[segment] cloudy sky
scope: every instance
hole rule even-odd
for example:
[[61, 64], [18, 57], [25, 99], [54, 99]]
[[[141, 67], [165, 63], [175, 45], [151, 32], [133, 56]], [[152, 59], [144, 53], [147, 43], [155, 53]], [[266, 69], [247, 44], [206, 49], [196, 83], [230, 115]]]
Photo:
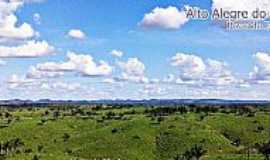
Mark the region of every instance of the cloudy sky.
[[212, 98], [235, 99], [270, 99], [270, 31], [227, 31], [218, 22], [186, 19], [185, 12], [186, 7], [196, 7], [209, 10], [213, 8], [222, 8], [238, 10], [252, 10], [258, 8], [270, 11], [270, 0], [161, 0], [108, 0], [104, 1], [94, 0], [0, 0], [0, 99], [43, 99], [47, 98], [54, 99], [139, 99], [162, 98]]

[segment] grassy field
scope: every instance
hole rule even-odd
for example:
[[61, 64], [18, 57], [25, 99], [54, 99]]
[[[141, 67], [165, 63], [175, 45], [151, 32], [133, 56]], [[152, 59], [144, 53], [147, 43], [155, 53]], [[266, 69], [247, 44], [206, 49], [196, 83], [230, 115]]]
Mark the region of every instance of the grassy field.
[[236, 160], [245, 159], [256, 160], [265, 159], [269, 154], [269, 150], [262, 152], [261, 148], [265, 147], [269, 149], [270, 135], [270, 112], [255, 107], [242, 109], [220, 108], [215, 110], [190, 108], [188, 107], [171, 107], [172, 109], [156, 107], [114, 107], [75, 106], [73, 107], [19, 108], [10, 108], [2, 107], [0, 110], [0, 159], [15, 160], [178, 160], [183, 159]]

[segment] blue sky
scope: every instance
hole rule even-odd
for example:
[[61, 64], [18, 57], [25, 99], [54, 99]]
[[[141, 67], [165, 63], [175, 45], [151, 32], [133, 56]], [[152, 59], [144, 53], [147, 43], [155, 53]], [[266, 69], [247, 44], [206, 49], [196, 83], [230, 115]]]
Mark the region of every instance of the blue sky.
[[[270, 99], [268, 92], [264, 90], [270, 86], [270, 56], [270, 31], [229, 31], [210, 20], [189, 20], [182, 16], [184, 12], [184, 6], [197, 7], [211, 11], [213, 6], [231, 8], [252, 10], [252, 6], [270, 10], [270, 3], [266, 5], [262, 0], [244, 2], [239, 0], [235, 2], [218, 0], [165, 0], [161, 1], [157, 0], [138, 1], [132, 0], [110, 0], [106, 1], [94, 0], [19, 0], [15, 3], [7, 0], [0, 0], [0, 24], [12, 24], [5, 27], [0, 28], [0, 91], [0, 99], [11, 99], [15, 98], [28, 99], [41, 99], [46, 98], [59, 99], [132, 99], [167, 98], [213, 98], [236, 99]], [[18, 21], [14, 24], [8, 20], [12, 16], [16, 17]], [[28, 29], [21, 27], [24, 23], [28, 25]], [[113, 51], [123, 55], [112, 55]], [[35, 50], [35, 46], [43, 41]], [[30, 40], [34, 44], [28, 44]]]

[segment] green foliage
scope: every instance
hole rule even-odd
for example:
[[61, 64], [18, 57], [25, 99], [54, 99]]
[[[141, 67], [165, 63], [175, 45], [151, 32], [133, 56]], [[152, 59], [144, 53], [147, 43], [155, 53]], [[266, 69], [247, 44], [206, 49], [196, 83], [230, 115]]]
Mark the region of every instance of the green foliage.
[[257, 107], [232, 108], [226, 107], [201, 107], [199, 106], [161, 107], [119, 106], [99, 106], [61, 106], [38, 108], [0, 108], [0, 159], [13, 160], [36, 160], [40, 159], [45, 160], [69, 160], [74, 159], [83, 160], [108, 159], [115, 160], [119, 159], [124, 160], [194, 160], [205, 159], [213, 160], [217, 159], [222, 160], [236, 160], [240, 159], [261, 160], [269, 156], [270, 126], [270, 118], [268, 109]]

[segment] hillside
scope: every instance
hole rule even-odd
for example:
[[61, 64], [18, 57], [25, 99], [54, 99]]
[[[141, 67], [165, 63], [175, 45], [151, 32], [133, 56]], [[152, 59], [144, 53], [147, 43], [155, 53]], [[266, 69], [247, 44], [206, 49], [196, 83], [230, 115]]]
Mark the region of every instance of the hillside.
[[0, 121], [0, 139], [1, 145], [0, 151], [1, 155], [0, 159], [15, 160], [50, 160], [54, 159], [59, 160], [87, 160], [119, 159], [124, 160], [162, 160], [193, 159], [198, 155], [197, 159], [222, 159], [227, 160], [231, 159], [235, 160], [240, 159], [265, 159], [259, 150], [270, 141], [270, 113], [267, 108], [261, 107], [241, 107], [237, 108], [229, 107], [216, 107], [212, 108], [206, 107], [188, 106], [173, 107], [167, 108], [155, 107], [149, 108], [141, 106], [134, 107], [116, 106], [109, 107], [97, 106], [81, 106], [65, 107], [61, 106], [56, 107], [37, 108], [33, 107], [25, 108], [1, 108]]

